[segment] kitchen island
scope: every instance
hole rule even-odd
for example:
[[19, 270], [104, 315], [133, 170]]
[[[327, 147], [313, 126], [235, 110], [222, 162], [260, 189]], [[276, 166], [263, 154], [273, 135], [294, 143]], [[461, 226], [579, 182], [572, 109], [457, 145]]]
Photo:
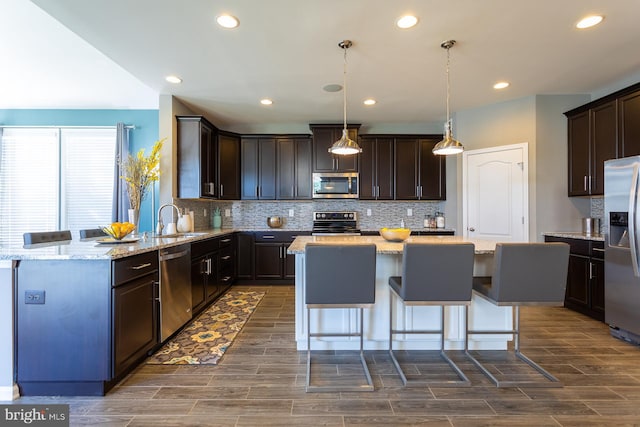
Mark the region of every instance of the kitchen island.
[[[162, 250], [207, 241], [232, 241], [230, 234], [235, 230], [214, 230], [209, 232], [191, 233], [167, 237], [131, 239], [124, 243], [100, 243], [100, 238], [71, 240], [23, 246], [0, 247], [0, 299], [9, 309], [0, 311], [0, 335], [4, 356], [0, 360], [0, 400], [11, 400], [17, 397], [16, 379], [22, 395], [102, 395], [161, 343], [159, 273]], [[187, 310], [191, 311], [191, 298], [189, 294]]]
[[[296, 317], [295, 325], [297, 350], [306, 350], [307, 313], [305, 307], [305, 248], [308, 243], [346, 244], [375, 243], [377, 252], [376, 265], [375, 304], [373, 308], [364, 310], [364, 348], [368, 350], [379, 350], [388, 349], [389, 339], [389, 300], [391, 296], [388, 281], [389, 276], [401, 276], [403, 243], [388, 242], [379, 236], [300, 236], [288, 247], [288, 253], [296, 255], [295, 303]], [[469, 311], [471, 328], [487, 330], [512, 330], [512, 307], [496, 307], [474, 293]], [[406, 242], [424, 242], [444, 244], [465, 241], [475, 244], [474, 276], [490, 276], [496, 242], [476, 239], [466, 239], [460, 236], [411, 236]], [[414, 306], [406, 307], [396, 301], [394, 325], [396, 329], [437, 329], [440, 325], [440, 308], [436, 306]], [[356, 309], [333, 309], [329, 310], [313, 310], [311, 314], [311, 331], [350, 333], [358, 329]], [[465, 336], [465, 309], [461, 306], [446, 307], [445, 322], [446, 349], [463, 349]], [[394, 349], [412, 349], [435, 350], [440, 348], [439, 335], [408, 335], [395, 335]], [[359, 348], [359, 339], [354, 337], [327, 337], [312, 340], [312, 348], [326, 350], [354, 350]], [[506, 335], [477, 335], [469, 339], [469, 349], [506, 349], [510, 337]]]

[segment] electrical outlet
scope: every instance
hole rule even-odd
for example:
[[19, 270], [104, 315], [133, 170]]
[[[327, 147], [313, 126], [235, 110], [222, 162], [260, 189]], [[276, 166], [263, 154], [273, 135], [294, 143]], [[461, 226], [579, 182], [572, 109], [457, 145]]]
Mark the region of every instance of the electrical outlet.
[[412, 210], [413, 209], [409, 208], [407, 210], [407, 216], [411, 217], [413, 214]]
[[207, 209], [205, 209], [207, 208], [203, 209], [203, 216], [206, 217], [207, 215]]
[[45, 304], [45, 291], [43, 290], [26, 290], [25, 293], [25, 304]]
[[366, 211], [366, 215], [369, 216], [373, 215], [372, 214], [372, 212], [370, 208], [369, 207]]
[[294, 217], [294, 209], [289, 209], [288, 213], [289, 217]]
[[231, 212], [230, 209], [225, 209], [225, 217], [229, 217], [231, 216]]

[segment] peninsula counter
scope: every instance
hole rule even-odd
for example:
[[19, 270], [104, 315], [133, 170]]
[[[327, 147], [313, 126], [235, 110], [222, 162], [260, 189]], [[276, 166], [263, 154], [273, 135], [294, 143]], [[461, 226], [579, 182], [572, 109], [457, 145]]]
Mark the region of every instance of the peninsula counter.
[[[364, 347], [368, 350], [388, 350], [389, 338], [389, 301], [391, 297], [388, 282], [389, 276], [401, 276], [403, 243], [388, 242], [379, 236], [300, 236], [288, 247], [288, 253], [296, 255], [295, 303], [295, 323], [297, 350], [306, 350], [307, 316], [305, 306], [305, 248], [308, 243], [345, 244], [372, 243], [377, 246], [375, 307], [364, 310]], [[469, 311], [471, 328], [478, 330], [511, 330], [513, 321], [511, 307], [497, 307], [474, 293]], [[327, 309], [311, 311], [311, 331], [347, 333], [354, 332], [359, 328], [357, 309]], [[466, 239], [460, 236], [412, 236], [405, 242], [424, 242], [444, 244], [455, 242], [472, 242], [475, 246], [474, 276], [490, 276], [496, 242], [476, 239]], [[404, 307], [398, 300], [395, 309], [394, 329], [436, 329], [440, 327], [440, 308], [436, 306], [416, 306]], [[452, 306], [445, 309], [445, 349], [463, 349], [465, 336], [465, 310], [463, 306]], [[436, 350], [440, 348], [439, 335], [406, 335], [394, 336], [394, 349], [421, 350]], [[312, 348], [324, 350], [354, 350], [359, 348], [359, 339], [352, 337], [327, 337], [311, 341]], [[469, 342], [470, 349], [506, 349], [510, 335], [475, 335]]]

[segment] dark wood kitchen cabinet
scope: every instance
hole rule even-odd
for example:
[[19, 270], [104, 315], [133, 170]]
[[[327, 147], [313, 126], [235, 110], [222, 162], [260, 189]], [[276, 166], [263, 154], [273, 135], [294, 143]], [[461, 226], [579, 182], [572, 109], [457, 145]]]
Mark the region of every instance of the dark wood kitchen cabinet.
[[312, 145], [311, 138], [302, 136], [304, 137], [289, 137], [277, 139], [277, 181], [276, 198], [280, 200], [303, 199], [312, 199]]
[[158, 332], [158, 312], [159, 280], [158, 257], [156, 252], [150, 252], [114, 261], [113, 266], [114, 281], [113, 288], [113, 364], [114, 376], [118, 377], [127, 372], [150, 352], [159, 341]]
[[237, 252], [237, 260], [236, 265], [237, 281], [249, 281], [254, 279], [254, 237], [253, 232], [236, 232]]
[[363, 151], [359, 157], [359, 198], [362, 200], [393, 200], [394, 196], [394, 138], [389, 136], [363, 135], [360, 139], [359, 143]]
[[604, 242], [579, 239], [562, 238], [551, 236], [545, 236], [545, 242], [563, 242], [570, 245], [570, 251], [566, 292], [565, 297], [565, 307], [574, 310], [603, 322], [605, 309], [604, 302]]
[[276, 230], [272, 231], [266, 231], [244, 232], [238, 233], [238, 283], [258, 283], [266, 281], [272, 284], [292, 284], [295, 278], [295, 255], [286, 254], [287, 249], [296, 237], [300, 235], [311, 235], [309, 231], [285, 231]]
[[276, 200], [276, 139], [271, 137], [267, 138], [257, 137], [242, 137], [241, 142], [241, 151], [242, 185], [241, 198], [244, 200]]
[[422, 136], [396, 136], [395, 141], [395, 200], [446, 200], [446, 157], [433, 155], [432, 150], [436, 143], [442, 139], [442, 135], [426, 135]]
[[177, 146], [178, 198], [199, 198], [238, 199], [240, 188], [240, 143], [239, 136], [225, 131], [220, 131], [203, 116], [176, 116], [178, 137]]
[[194, 315], [205, 308], [228, 289], [235, 279], [235, 254], [234, 235], [228, 235], [192, 242], [191, 247], [192, 305], [192, 311]]
[[568, 117], [569, 178], [569, 196], [604, 195], [604, 161], [618, 157], [617, 146], [617, 102], [614, 100]]
[[564, 113], [567, 117], [568, 133], [568, 196], [591, 196], [604, 194], [604, 162], [610, 159], [621, 158], [640, 154], [640, 83], [628, 87]]
[[239, 136], [228, 132], [220, 131], [218, 135], [219, 195], [219, 199], [239, 200], [241, 198], [240, 193], [241, 174], [240, 161], [240, 147], [241, 141]]
[[[313, 134], [313, 172], [358, 172], [358, 155], [334, 155], [328, 152], [333, 143], [341, 138], [344, 125], [328, 124], [311, 124], [310, 128]], [[361, 124], [348, 124], [347, 127], [349, 138], [358, 142], [358, 130]]]

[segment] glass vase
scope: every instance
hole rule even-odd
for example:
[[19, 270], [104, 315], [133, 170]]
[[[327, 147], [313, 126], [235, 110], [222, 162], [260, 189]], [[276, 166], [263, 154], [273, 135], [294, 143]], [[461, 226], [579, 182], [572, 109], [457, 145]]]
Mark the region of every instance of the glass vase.
[[139, 225], [139, 209], [128, 209], [128, 222], [132, 223], [135, 227], [133, 233], [138, 233], [139, 231], [138, 227]]

